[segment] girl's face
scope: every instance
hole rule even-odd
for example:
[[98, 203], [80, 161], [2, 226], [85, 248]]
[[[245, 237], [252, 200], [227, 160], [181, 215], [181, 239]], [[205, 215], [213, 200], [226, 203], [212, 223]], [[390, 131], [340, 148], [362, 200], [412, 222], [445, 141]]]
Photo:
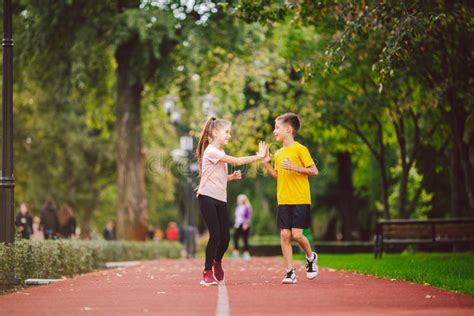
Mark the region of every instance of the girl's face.
[[273, 133], [276, 138], [277, 141], [281, 142], [285, 139], [290, 135], [291, 135], [291, 128], [288, 124], [284, 124], [280, 121], [282, 120], [276, 120], [275, 123], [275, 127]]
[[226, 124], [215, 129], [213, 133], [213, 140], [217, 145], [222, 146], [226, 145], [229, 141], [231, 138], [231, 126], [230, 124]]

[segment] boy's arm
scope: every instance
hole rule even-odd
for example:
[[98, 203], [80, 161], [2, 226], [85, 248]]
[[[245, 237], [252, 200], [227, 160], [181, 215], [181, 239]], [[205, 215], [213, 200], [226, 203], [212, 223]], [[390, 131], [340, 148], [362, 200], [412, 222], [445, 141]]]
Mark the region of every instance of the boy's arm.
[[282, 168], [288, 170], [300, 173], [306, 175], [311, 176], [315, 176], [319, 175], [319, 172], [315, 164], [308, 167], [302, 167], [294, 165], [291, 162], [289, 158], [282, 163]]
[[275, 179], [277, 179], [277, 172], [275, 170], [269, 162], [268, 160], [267, 162], [263, 162], [263, 165], [268, 173]]
[[277, 179], [278, 175], [276, 171], [272, 166], [270, 163], [271, 159], [271, 157], [268, 147], [265, 156], [262, 160], [263, 165], [267, 172], [275, 179]]

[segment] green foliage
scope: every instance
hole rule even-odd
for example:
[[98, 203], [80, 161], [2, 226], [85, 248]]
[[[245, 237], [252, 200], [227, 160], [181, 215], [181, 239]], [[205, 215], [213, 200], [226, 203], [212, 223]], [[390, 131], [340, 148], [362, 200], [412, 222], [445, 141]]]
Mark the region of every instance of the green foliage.
[[0, 281], [4, 278], [6, 274], [14, 270], [16, 274], [22, 281], [29, 278], [50, 278], [71, 277], [76, 275], [93, 271], [104, 267], [106, 262], [117, 261], [148, 260], [162, 258], [180, 258], [181, 246], [175, 242], [137, 242], [115, 241], [80, 241], [76, 240], [40, 241], [17, 240], [12, 246], [0, 245]]
[[[79, 219], [92, 215], [92, 226], [100, 233], [106, 221], [115, 219], [117, 197], [115, 145], [115, 112], [117, 77], [116, 51], [119, 47], [133, 43], [129, 80], [145, 85], [140, 102], [150, 224], [163, 228], [170, 219], [180, 221], [184, 208], [185, 179], [181, 166], [171, 161], [170, 151], [178, 147], [178, 135], [188, 130], [197, 138], [205, 116], [201, 109], [202, 95], [214, 94], [217, 115], [233, 121], [232, 140], [226, 151], [235, 156], [254, 154], [259, 139], [268, 140], [273, 151], [280, 147], [271, 135], [275, 117], [289, 110], [298, 113], [303, 120], [296, 139], [308, 146], [321, 174], [311, 181], [314, 209], [323, 221], [334, 206], [328, 201], [338, 177], [336, 155], [343, 151], [352, 154], [354, 192], [358, 201], [360, 227], [370, 233], [374, 220], [382, 216], [383, 198], [380, 176], [387, 176], [390, 209], [395, 217], [403, 203], [413, 206], [408, 217], [447, 216], [452, 213], [447, 196], [450, 154], [453, 135], [461, 134], [470, 162], [474, 165], [472, 120], [472, 80], [465, 70], [472, 62], [472, 18], [472, 8], [461, 3], [445, 7], [443, 1], [425, 2], [335, 1], [282, 1], [195, 2], [203, 11], [199, 14], [186, 3], [178, 1], [66, 1], [59, 4], [53, 1], [23, 0], [16, 3], [15, 26], [15, 172], [17, 201], [29, 201], [36, 215], [47, 196], [72, 205]], [[248, 194], [255, 208], [253, 234], [275, 234], [276, 191], [274, 181], [262, 175], [257, 163], [244, 169], [244, 181], [229, 183], [229, 207], [232, 213], [235, 197], [240, 193]], [[174, 95], [183, 120], [177, 130], [162, 108], [163, 95]], [[454, 127], [452, 114], [463, 112], [460, 129]], [[407, 202], [402, 201], [401, 189], [407, 189]], [[458, 101], [455, 106], [448, 97], [448, 90]], [[381, 155], [387, 162], [384, 171], [379, 163]]]

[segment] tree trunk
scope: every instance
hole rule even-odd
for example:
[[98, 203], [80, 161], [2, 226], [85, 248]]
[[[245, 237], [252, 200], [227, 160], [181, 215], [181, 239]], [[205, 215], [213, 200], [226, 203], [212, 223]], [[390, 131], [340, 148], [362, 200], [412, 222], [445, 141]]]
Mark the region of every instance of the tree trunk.
[[386, 172], [385, 149], [385, 145], [383, 141], [383, 127], [381, 123], [378, 119], [374, 117], [374, 120], [377, 126], [377, 136], [378, 146], [380, 149], [379, 155], [378, 153], [377, 158], [379, 164], [381, 179], [383, 197], [384, 211], [383, 209], [385, 219], [390, 219], [389, 192], [389, 185], [387, 176]]
[[343, 240], [348, 241], [358, 239], [359, 234], [358, 227], [358, 219], [357, 208], [355, 207], [354, 188], [352, 180], [352, 171], [351, 154], [347, 152], [337, 153], [338, 175], [338, 206], [341, 222], [341, 228]]
[[144, 159], [142, 149], [140, 106], [143, 84], [140, 80], [133, 77], [132, 56], [139, 46], [137, 38], [133, 38], [118, 48], [115, 55], [118, 67], [117, 72], [117, 119], [116, 126], [118, 135], [117, 140], [117, 148], [118, 154], [117, 165], [118, 173], [117, 234], [119, 239], [136, 240], [146, 240], [148, 214], [147, 216], [147, 200], [145, 184], [145, 176]]
[[80, 235], [80, 239], [90, 240], [91, 238], [91, 225], [93, 210], [92, 208], [87, 207], [84, 211], [84, 212], [81, 225]]
[[450, 173], [451, 201], [451, 213], [453, 217], [463, 217], [467, 212], [465, 203], [465, 192], [462, 183], [463, 173], [461, 169], [458, 149], [453, 143], [450, 150]]
[[399, 146], [400, 150], [400, 158], [402, 170], [399, 187], [399, 218], [408, 218], [410, 214], [407, 214], [407, 203], [408, 179], [409, 175], [410, 167], [407, 161], [408, 160], [407, 153], [407, 144], [405, 134], [405, 124], [404, 119], [402, 113], [397, 111], [396, 119], [394, 121], [394, 125]]
[[472, 177], [473, 168], [472, 168], [469, 157], [469, 145], [465, 143], [463, 137], [464, 137], [465, 125], [468, 115], [463, 106], [459, 104], [459, 100], [454, 96], [454, 92], [452, 88], [448, 88], [448, 101], [451, 107], [451, 127], [455, 149], [457, 152], [457, 157], [459, 161], [459, 165], [462, 173], [462, 177], [458, 179], [460, 187], [464, 189], [467, 200], [467, 206], [468, 212], [472, 217], [474, 214], [474, 193]]

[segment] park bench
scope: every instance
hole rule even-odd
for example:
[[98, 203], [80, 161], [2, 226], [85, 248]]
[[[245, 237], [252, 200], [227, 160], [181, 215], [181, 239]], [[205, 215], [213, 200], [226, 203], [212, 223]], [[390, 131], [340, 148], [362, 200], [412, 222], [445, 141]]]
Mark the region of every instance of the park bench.
[[407, 219], [379, 220], [376, 226], [376, 231], [374, 247], [374, 254], [375, 258], [381, 258], [385, 245], [420, 244], [434, 245], [437, 244], [467, 244], [474, 245], [474, 218], [455, 218], [451, 219], [438, 219], [416, 220]]

